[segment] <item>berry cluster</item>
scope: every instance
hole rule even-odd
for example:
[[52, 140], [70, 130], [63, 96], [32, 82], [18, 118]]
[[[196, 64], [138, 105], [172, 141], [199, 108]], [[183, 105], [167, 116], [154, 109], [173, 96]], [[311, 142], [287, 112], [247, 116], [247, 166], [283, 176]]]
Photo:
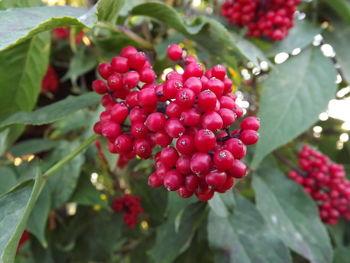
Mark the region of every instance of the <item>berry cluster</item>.
[[138, 215], [143, 212], [143, 210], [140, 202], [140, 198], [129, 194], [125, 194], [124, 196], [119, 198], [115, 198], [113, 201], [112, 209], [116, 212], [123, 212], [123, 218], [125, 223], [129, 228], [133, 228], [137, 225], [138, 221]]
[[59, 85], [59, 80], [57, 74], [55, 70], [52, 66], [49, 66], [45, 75], [42, 80], [41, 88], [42, 92], [54, 92], [58, 89]]
[[[70, 28], [68, 27], [62, 27], [54, 29], [54, 36], [60, 39], [68, 39], [70, 34]], [[84, 32], [82, 30], [76, 35], [75, 40], [76, 44], [80, 44], [84, 36]]]
[[343, 218], [349, 220], [350, 218], [350, 181], [346, 180], [345, 173], [343, 166], [330, 161], [328, 157], [317, 151], [307, 146], [303, 146], [302, 150], [298, 154], [299, 164], [302, 169], [301, 171], [289, 171], [288, 176], [293, 180], [302, 185], [305, 191], [317, 202], [319, 209], [321, 219], [326, 223], [333, 225], [337, 223], [339, 219]]
[[284, 39], [288, 34], [289, 29], [295, 25], [293, 20], [296, 7], [300, 2], [300, 0], [228, 0], [223, 5], [221, 11], [222, 16], [226, 17], [230, 23], [241, 27], [248, 26], [247, 37], [260, 37], [264, 36], [274, 41]]
[[136, 156], [145, 159], [152, 156], [152, 149], [157, 145], [163, 148], [154, 155], [156, 171], [149, 176], [149, 184], [153, 187], [163, 186], [170, 191], [177, 191], [181, 197], [188, 198], [194, 193], [201, 201], [207, 201], [212, 197], [215, 191], [222, 193], [231, 188], [234, 183], [234, 178], [241, 178], [245, 176], [248, 167], [240, 160], [246, 155], [246, 145], [255, 144], [258, 140], [259, 119], [249, 116], [240, 123], [240, 128], [232, 132], [228, 129], [243, 115], [243, 111], [235, 102], [236, 97], [232, 93], [232, 82], [226, 75], [226, 69], [221, 64], [205, 71], [193, 56], [183, 56], [183, 50], [176, 44], [168, 46], [168, 57], [175, 61], [179, 60], [185, 66], [182, 74], [175, 71], [168, 73], [165, 82], [160, 84], [155, 83], [156, 75], [143, 52], [139, 52], [133, 47], [125, 47], [119, 56], [112, 59], [111, 63], [100, 63], [98, 70], [101, 76], [108, 81], [98, 80], [93, 81], [93, 89], [100, 94], [105, 94], [102, 98], [102, 104], [107, 108], [100, 116], [100, 121], [95, 124], [94, 129], [96, 133], [101, 134], [109, 140], [109, 152], [120, 154], [119, 162], [123, 165]]

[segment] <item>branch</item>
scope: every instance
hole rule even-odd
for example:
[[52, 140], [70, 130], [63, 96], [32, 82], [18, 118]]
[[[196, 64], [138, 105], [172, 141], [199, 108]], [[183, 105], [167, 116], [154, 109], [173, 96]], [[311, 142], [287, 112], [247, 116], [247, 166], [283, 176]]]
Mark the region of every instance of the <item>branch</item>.
[[304, 171], [300, 169], [300, 168], [296, 166], [292, 163], [284, 156], [276, 151], [274, 151], [273, 154], [275, 157], [281, 161], [287, 166], [296, 172], [301, 176], [303, 177], [307, 177], [309, 175]]

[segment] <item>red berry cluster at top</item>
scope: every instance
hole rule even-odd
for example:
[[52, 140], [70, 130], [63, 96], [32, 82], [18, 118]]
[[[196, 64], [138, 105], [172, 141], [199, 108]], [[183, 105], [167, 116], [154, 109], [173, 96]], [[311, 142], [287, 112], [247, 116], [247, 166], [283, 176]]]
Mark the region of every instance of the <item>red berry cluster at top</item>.
[[229, 127], [235, 123], [238, 118], [242, 117], [243, 111], [235, 102], [236, 97], [232, 93], [232, 82], [226, 75], [226, 69], [221, 64], [205, 71], [193, 56], [183, 56], [183, 50], [176, 44], [168, 46], [168, 57], [174, 61], [179, 60], [185, 65], [183, 74], [173, 71], [168, 74], [164, 83], [155, 84], [156, 76], [144, 54], [131, 47], [125, 47], [119, 56], [112, 59], [111, 63], [101, 63], [98, 68], [100, 75], [108, 81], [94, 80], [93, 89], [100, 94], [105, 94], [102, 99], [102, 104], [107, 108], [100, 116], [100, 121], [95, 124], [94, 129], [96, 133], [101, 134], [109, 140], [109, 150], [113, 153], [118, 153], [124, 164], [130, 159], [136, 156], [145, 159], [152, 156], [152, 149], [157, 145], [163, 149], [154, 154], [155, 172], [150, 175], [148, 182], [153, 187], [163, 186], [170, 191], [177, 191], [181, 197], [188, 198], [194, 193], [199, 200], [206, 201], [212, 197], [215, 191], [222, 193], [231, 188], [234, 183], [234, 178], [241, 178], [246, 175], [247, 167], [241, 160], [246, 154], [246, 145], [255, 144], [258, 140], [259, 119], [252, 117], [247, 117], [240, 124], [240, 128], [230, 133]]
[[295, 25], [293, 20], [296, 7], [300, 2], [300, 0], [228, 0], [222, 5], [221, 14], [228, 19], [229, 23], [242, 27], [248, 26], [247, 37], [260, 37], [264, 36], [274, 41], [284, 39], [288, 34], [289, 29]]
[[129, 194], [125, 194], [124, 196], [119, 198], [115, 198], [113, 201], [112, 207], [113, 211], [118, 212], [122, 212], [123, 214], [123, 218], [125, 223], [129, 228], [133, 228], [137, 225], [138, 221], [138, 215], [144, 212], [140, 202], [140, 198]]
[[302, 185], [305, 191], [317, 202], [319, 209], [321, 219], [326, 223], [333, 225], [337, 223], [339, 219], [343, 218], [349, 220], [350, 218], [350, 181], [346, 180], [346, 175], [343, 166], [330, 161], [328, 157], [317, 151], [307, 146], [303, 146], [302, 150], [298, 154], [299, 164], [302, 169], [301, 171], [289, 171], [288, 176], [293, 180]]
[[59, 85], [59, 79], [57, 74], [55, 70], [52, 66], [49, 66], [45, 75], [42, 80], [41, 87], [41, 91], [44, 92], [54, 92], [58, 89]]

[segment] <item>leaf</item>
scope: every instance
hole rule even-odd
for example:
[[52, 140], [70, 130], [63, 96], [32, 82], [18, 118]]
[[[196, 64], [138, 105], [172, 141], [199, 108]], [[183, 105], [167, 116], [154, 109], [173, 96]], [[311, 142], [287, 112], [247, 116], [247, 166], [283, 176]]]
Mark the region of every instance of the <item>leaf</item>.
[[327, 108], [328, 103], [335, 95], [337, 87], [335, 83], [337, 73], [331, 61], [323, 55], [318, 48], [309, 48], [297, 56], [291, 58], [281, 65], [276, 66], [276, 68], [262, 84], [260, 107], [259, 116], [261, 120], [260, 139], [257, 145], [254, 157], [251, 166], [256, 167], [266, 155], [280, 146], [285, 144], [299, 135], [317, 121], [319, 114]]
[[289, 179], [283, 174], [274, 168], [267, 167], [258, 170], [256, 176], [253, 177], [253, 187], [256, 193], [256, 197], [257, 207], [275, 234], [284, 241], [287, 246], [313, 263], [329, 263], [332, 259], [332, 249], [329, 237], [325, 228], [320, 219], [315, 203], [303, 190], [299, 185]]
[[23, 184], [23, 186], [0, 197], [0, 207], [1, 211], [0, 216], [0, 261], [6, 263], [10, 263], [14, 262], [17, 246], [20, 238], [26, 226], [27, 220], [45, 184], [46, 181], [40, 174], [38, 170], [34, 185]]
[[315, 36], [321, 32], [321, 28], [312, 24], [306, 20], [296, 20], [295, 25], [290, 31], [288, 37], [274, 45], [266, 52], [268, 56], [273, 56], [281, 52], [291, 53], [294, 49], [298, 48], [303, 49], [305, 48], [313, 42]]
[[219, 22], [206, 16], [202, 16], [190, 21], [183, 18], [171, 7], [162, 3], [154, 2], [147, 3], [144, 3], [136, 6], [131, 10], [131, 14], [151, 17], [161, 21], [183, 34], [187, 37], [194, 40], [205, 49], [210, 52], [221, 57], [233, 66], [236, 66], [234, 62], [236, 56], [246, 57], [256, 64], [258, 64], [258, 59], [263, 60], [267, 60], [261, 52], [257, 58], [258, 53], [258, 49], [255, 48], [253, 44], [249, 43], [253, 50], [250, 50], [243, 45], [237, 46], [237, 42], [246, 43], [245, 41], [241, 39], [236, 35], [232, 34]]
[[97, 5], [97, 16], [99, 21], [110, 22], [108, 23], [116, 24], [119, 13], [125, 3], [125, 0], [100, 0]]
[[[75, 191], [80, 174], [80, 170], [83, 163], [85, 159], [83, 154], [78, 154], [74, 159], [67, 163], [58, 171], [56, 176], [50, 178], [48, 182], [49, 186], [51, 189], [52, 207], [57, 208], [63, 205], [70, 198], [74, 191]], [[81, 142], [78, 140], [70, 142], [66, 141], [62, 141], [60, 145], [55, 150], [50, 157], [51, 163], [55, 163], [65, 157], [70, 153], [80, 146]]]
[[323, 0], [321, 1], [327, 4], [337, 12], [338, 14], [345, 22], [350, 23], [350, 5], [349, 1], [345, 0]]
[[262, 217], [251, 202], [237, 194], [234, 197], [236, 205], [234, 212], [222, 217], [213, 210], [210, 211], [208, 221], [208, 234], [209, 244], [214, 254], [215, 262], [222, 263], [236, 262], [253, 263], [291, 263], [292, 261], [289, 252], [282, 242], [275, 236], [267, 226]]
[[326, 43], [329, 43], [334, 49], [336, 53], [337, 60], [341, 67], [341, 69], [345, 76], [347, 82], [350, 82], [350, 54], [349, 49], [348, 40], [350, 37], [350, 30], [349, 26], [345, 24], [338, 21], [332, 21], [332, 25], [334, 26], [334, 30], [330, 32], [328, 31], [323, 34]]
[[187, 206], [181, 215], [179, 224], [178, 228], [174, 223], [175, 217], [169, 217], [167, 221], [164, 224], [157, 228], [156, 240], [153, 248], [149, 252], [155, 262], [160, 263], [167, 263], [173, 262], [175, 258], [185, 250], [187, 249], [189, 245], [194, 233], [198, 226], [205, 212], [203, 204], [198, 203], [194, 203]]
[[14, 124], [40, 125], [51, 123], [58, 120], [83, 108], [91, 106], [99, 103], [100, 99], [99, 95], [92, 92], [84, 94], [80, 96], [69, 96], [65, 99], [60, 101], [41, 108], [36, 110], [32, 112], [18, 112], [12, 115], [0, 123], [0, 128], [3, 127]]
[[30, 140], [25, 140], [20, 142], [16, 144], [12, 147], [9, 150], [14, 157], [19, 157], [30, 154], [35, 154], [50, 150], [58, 145], [61, 142], [47, 139], [28, 139]]
[[28, 222], [26, 228], [27, 229], [38, 239], [43, 247], [47, 247], [47, 242], [45, 236], [45, 231], [49, 212], [51, 204], [51, 198], [50, 194], [49, 189], [48, 187], [45, 187], [41, 193], [29, 217]]
[[70, 201], [78, 204], [87, 206], [100, 205], [100, 206], [108, 209], [109, 207], [108, 203], [100, 197], [102, 193], [95, 188], [91, 183], [88, 177], [86, 176], [81, 176], [78, 183], [74, 193], [73, 194], [70, 200]]
[[336, 248], [334, 252], [334, 258], [332, 262], [333, 263], [343, 263], [348, 262], [348, 261], [350, 257], [350, 247], [338, 247], [340, 248]]
[[10, 8], [29, 7], [34, 6], [38, 6], [42, 5], [42, 1], [40, 0], [1, 0], [0, 3], [0, 10], [4, 10]]
[[11, 9], [4, 11], [0, 11], [0, 51], [16, 45], [30, 38], [39, 33], [59, 27], [70, 26], [85, 26], [89, 27], [93, 25], [89, 19], [88, 10], [81, 8], [66, 6], [44, 6], [40, 7], [20, 8]]
[[16, 177], [16, 176], [13, 170], [7, 167], [0, 167], [0, 195], [8, 191], [11, 187], [15, 185], [17, 180]]
[[[0, 121], [6, 118], [10, 115], [20, 110], [27, 111], [31, 111], [35, 105], [41, 88], [41, 80], [47, 70], [50, 48], [50, 35], [47, 33], [43, 33], [38, 35], [27, 41], [5, 51], [0, 52], [0, 91]], [[11, 127], [7, 141], [7, 146], [16, 139], [23, 129], [22, 126]]]

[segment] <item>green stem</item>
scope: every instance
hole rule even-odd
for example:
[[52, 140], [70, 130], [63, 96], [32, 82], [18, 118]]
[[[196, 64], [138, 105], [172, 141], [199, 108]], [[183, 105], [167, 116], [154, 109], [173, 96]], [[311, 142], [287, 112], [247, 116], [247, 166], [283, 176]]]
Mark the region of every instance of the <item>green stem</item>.
[[58, 162], [46, 171], [42, 176], [47, 178], [51, 176], [57, 172], [59, 170], [67, 163], [77, 156], [77, 155], [83, 151], [93, 142], [100, 137], [96, 134], [90, 137], [81, 145], [75, 150], [69, 154], [64, 158]]
[[142, 38], [135, 33], [124, 26], [117, 26], [105, 23], [101, 23], [101, 22], [97, 24], [96, 23], [96, 27], [107, 29], [114, 32], [123, 34], [127, 36], [134, 41], [141, 47], [149, 50], [153, 50], [153, 44], [150, 42]]

